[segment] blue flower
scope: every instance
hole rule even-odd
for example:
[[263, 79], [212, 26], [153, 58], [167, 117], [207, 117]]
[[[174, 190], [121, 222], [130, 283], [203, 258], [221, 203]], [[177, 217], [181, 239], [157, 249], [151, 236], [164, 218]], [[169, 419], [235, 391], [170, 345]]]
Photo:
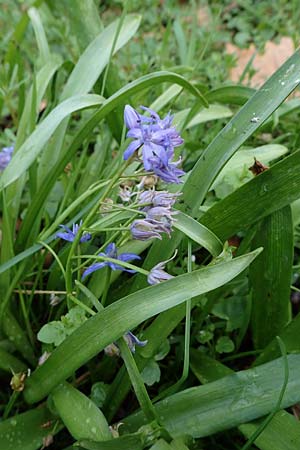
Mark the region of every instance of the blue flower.
[[[137, 255], [133, 253], [123, 253], [119, 255], [117, 253], [117, 249], [115, 243], [110, 243], [106, 248], [104, 253], [99, 253], [99, 256], [112, 258], [121, 261], [126, 262], [131, 261], [136, 259], [140, 260], [141, 258]], [[116, 263], [108, 261], [104, 261], [102, 262], [96, 263], [87, 268], [83, 273], [82, 278], [83, 279], [88, 275], [104, 267], [109, 267], [113, 270], [119, 270], [131, 273], [135, 273], [137, 271], [130, 269], [126, 268]]]
[[167, 183], [174, 183], [178, 184], [182, 182], [180, 179], [185, 173], [183, 170], [177, 168], [177, 165], [181, 163], [181, 160], [175, 161], [177, 162], [172, 162], [168, 161], [166, 165], [161, 159], [157, 158], [152, 158], [151, 161], [152, 165], [152, 169], [153, 171], [159, 178]]
[[176, 167], [181, 161], [172, 162], [174, 155], [174, 148], [181, 145], [183, 141], [176, 129], [171, 126], [173, 118], [169, 113], [164, 119], [160, 119], [159, 115], [154, 111], [145, 107], [140, 107], [150, 113], [150, 118], [140, 114], [129, 105], [125, 105], [124, 120], [126, 125], [129, 130], [126, 136], [134, 139], [129, 145], [124, 154], [124, 160], [129, 159], [138, 149], [142, 148], [142, 157], [145, 170], [150, 171], [154, 171], [163, 181], [169, 182], [180, 183], [179, 177], [183, 175], [183, 171]]
[[150, 285], [154, 285], [157, 284], [175, 277], [169, 274], [164, 270], [167, 263], [175, 258], [177, 254], [177, 250], [176, 250], [173, 256], [169, 259], [165, 261], [163, 261], [154, 266], [150, 271], [147, 277], [147, 280]]
[[147, 280], [150, 285], [153, 285], [158, 284], [163, 281], [169, 280], [169, 279], [173, 278], [173, 276], [169, 274], [164, 270], [165, 266], [168, 261], [163, 261], [152, 268], [147, 277]]
[[167, 233], [170, 237], [171, 228], [170, 224], [165, 224], [157, 221], [153, 221], [150, 219], [144, 218], [146, 219], [137, 219], [133, 221], [130, 227], [131, 234], [133, 239], [144, 241], [154, 238], [162, 239], [161, 234], [162, 232]]
[[148, 342], [147, 340], [143, 341], [139, 340], [133, 333], [129, 331], [124, 336], [125, 339], [128, 345], [128, 346], [132, 353], [135, 353], [135, 347], [136, 345], [142, 347], [144, 347]]
[[[70, 242], [73, 242], [82, 224], [82, 221], [80, 221], [79, 225], [75, 223], [72, 227], [72, 230], [66, 226], [65, 225], [61, 225], [59, 226], [65, 230], [66, 231], [57, 233], [56, 236], [57, 237]], [[92, 237], [90, 233], [85, 233], [80, 237], [80, 242], [84, 242], [89, 241]]]
[[146, 190], [141, 192], [138, 199], [140, 204], [145, 204], [149, 203], [149, 206], [145, 206], [142, 210], [147, 211], [154, 206], [155, 207], [160, 207], [171, 208], [174, 204], [181, 193], [171, 193], [167, 191]]
[[11, 147], [3, 147], [1, 151], [0, 152], [0, 171], [3, 171], [7, 166], [11, 160], [13, 151], [14, 151], [14, 146], [9, 146]]

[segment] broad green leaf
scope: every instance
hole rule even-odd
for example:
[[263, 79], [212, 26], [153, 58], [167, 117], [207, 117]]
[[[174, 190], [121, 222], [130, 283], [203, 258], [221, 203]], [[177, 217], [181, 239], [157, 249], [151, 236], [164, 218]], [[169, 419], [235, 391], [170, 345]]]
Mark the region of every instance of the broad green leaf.
[[[45, 93], [47, 87], [50, 81], [59, 67], [62, 63], [60, 56], [55, 55], [50, 58], [44, 66], [40, 69], [36, 75], [36, 113], [38, 113], [38, 109]], [[25, 104], [21, 118], [18, 128], [17, 135], [16, 148], [18, 149], [24, 141], [26, 136], [27, 129], [29, 124], [29, 118], [32, 113], [31, 109], [32, 105], [32, 92], [33, 88], [32, 86], [26, 99]]]
[[209, 190], [215, 190], [216, 194], [219, 198], [223, 198], [239, 187], [252, 179], [253, 175], [249, 169], [254, 163], [255, 159], [267, 166], [271, 161], [280, 157], [287, 153], [289, 151], [285, 146], [277, 144], [269, 144], [254, 148], [247, 148], [239, 150], [229, 161], [221, 171]]
[[[108, 62], [110, 56], [115, 35], [117, 31], [118, 25], [120, 18], [110, 25], [91, 42], [79, 59], [73, 71], [70, 76], [61, 96], [61, 99], [64, 100], [71, 96], [84, 94], [91, 90], [96, 81]], [[141, 20], [141, 16], [136, 14], [131, 14], [126, 16], [116, 43], [114, 50], [115, 53], [130, 40], [137, 30]]]
[[258, 250], [230, 261], [203, 268], [199, 270], [179, 276], [157, 285], [149, 287], [141, 291], [129, 295], [112, 304], [88, 320], [61, 344], [51, 355], [44, 364], [37, 369], [27, 381], [25, 391], [26, 400], [31, 403], [40, 400], [46, 395], [58, 384], [69, 376], [78, 368], [99, 352], [110, 343], [115, 341], [129, 330], [134, 328], [142, 322], [159, 313], [180, 304], [186, 300], [214, 289], [224, 284], [232, 279], [245, 269], [262, 250]]
[[236, 115], [216, 137], [202, 154], [192, 171], [183, 189], [185, 206], [187, 210], [197, 214], [199, 207], [203, 201], [208, 190], [214, 180], [222, 168], [235, 152], [260, 126], [278, 107], [291, 92], [296, 88], [300, 81], [299, 77], [300, 63], [300, 52], [298, 49], [265, 83], [249, 100]]
[[260, 245], [264, 247], [264, 250], [251, 267], [250, 272], [250, 279], [252, 287], [252, 316], [251, 321], [252, 337], [255, 348], [262, 349], [274, 338], [281, 333], [285, 325], [290, 321], [291, 317], [290, 287], [294, 254], [293, 241], [293, 226], [290, 206], [289, 205], [266, 217], [261, 223], [252, 244], [254, 248]]
[[176, 84], [173, 84], [167, 89], [152, 103], [150, 107], [154, 110], [158, 112], [172, 100], [182, 92], [182, 87]]
[[[283, 357], [255, 368], [238, 372], [202, 386], [188, 389], [172, 396], [156, 404], [155, 407], [162, 423], [173, 437], [179, 436], [187, 432], [194, 438], [199, 438], [238, 426], [244, 423], [266, 415], [275, 409], [284, 380], [284, 370]], [[289, 379], [282, 402], [282, 407], [286, 408], [300, 401], [300, 382], [299, 378], [300, 362], [300, 355], [288, 355]], [[125, 425], [122, 429], [123, 433], [127, 431], [133, 432], [146, 422], [143, 413], [139, 412], [123, 420]]]
[[43, 427], [43, 425], [53, 418], [45, 407], [43, 406], [36, 409], [31, 410], [21, 414], [13, 416], [12, 418], [0, 422], [0, 441], [1, 449], [6, 450], [37, 450], [41, 448], [43, 444], [43, 438], [51, 432], [52, 428]]
[[76, 439], [85, 439], [95, 441], [100, 441], [113, 439], [105, 418], [100, 409], [86, 396], [78, 390], [68, 383], [62, 383], [53, 391], [52, 396], [56, 409], [58, 413], [71, 435]]
[[71, 2], [68, 0], [52, 0], [51, 4], [57, 15], [64, 15], [64, 19], [68, 19], [70, 23], [70, 34], [73, 39], [76, 38], [78, 46], [80, 52], [82, 52], [99, 33], [103, 27], [101, 21], [98, 7], [93, 0], [74, 0]]
[[[279, 106], [288, 95], [296, 88], [300, 81], [299, 75], [300, 65], [300, 52], [298, 49], [292, 57], [287, 60], [261, 88], [257, 91], [252, 96], [236, 115], [216, 137], [202, 154], [184, 185], [181, 210], [190, 215], [199, 215], [199, 208], [213, 182], [220, 171], [238, 149], [262, 124]], [[143, 267], [151, 267], [159, 262], [162, 251], [166, 258], [170, 257], [178, 246], [183, 236], [178, 233], [174, 233], [171, 241], [165, 240], [154, 244], [149, 252]], [[220, 239], [227, 238], [235, 232], [237, 228], [233, 227], [233, 232], [226, 233], [227, 221], [231, 222], [231, 215], [224, 210], [215, 222], [216, 226], [212, 230]], [[240, 229], [245, 228], [247, 222], [240, 213], [241, 204], [248, 208], [248, 215], [254, 215], [254, 212], [243, 200], [249, 196], [245, 195], [238, 199], [238, 203], [226, 205], [236, 209], [236, 219], [241, 219], [242, 225]], [[134, 289], [140, 288], [143, 284], [143, 279], [139, 276], [135, 283]], [[209, 221], [213, 223], [214, 219], [212, 214], [209, 220], [200, 222], [211, 229]], [[259, 194], [260, 200], [265, 200], [264, 186], [261, 186]], [[291, 200], [285, 202], [279, 208], [294, 200], [293, 195], [290, 195]], [[271, 207], [270, 203], [264, 203], [262, 208]], [[293, 192], [298, 184], [294, 179]], [[216, 210], [212, 207], [207, 214]], [[258, 192], [254, 199], [257, 201]], [[285, 84], [281, 85], [283, 79]], [[281, 186], [283, 191], [285, 186]], [[267, 191], [271, 186], [267, 186]], [[253, 121], [253, 118], [259, 119]]]
[[232, 86], [226, 86], [214, 89], [206, 93], [206, 97], [209, 102], [216, 102], [228, 104], [244, 105], [255, 93], [256, 91], [255, 89], [244, 86], [234, 85]]
[[32, 348], [28, 340], [26, 333], [23, 329], [10, 311], [6, 310], [2, 320], [2, 328], [4, 333], [15, 346], [19, 352], [32, 366], [36, 366], [36, 359], [33, 352]]
[[201, 223], [205, 225], [221, 239], [226, 239], [239, 231], [246, 230], [249, 226], [265, 217], [289, 204], [300, 197], [299, 173], [300, 165], [300, 151], [297, 151], [276, 164], [247, 183], [208, 210], [201, 218]]
[[[299, 331], [300, 323], [300, 313], [281, 331], [280, 337], [284, 343], [286, 348], [287, 352], [294, 353], [300, 353], [300, 335]], [[255, 365], [261, 364], [274, 358], [278, 357], [280, 353], [278, 346], [277, 340], [273, 339], [270, 343], [262, 352], [256, 360]]]
[[142, 433], [135, 433], [131, 435], [122, 436], [108, 441], [99, 442], [95, 442], [80, 440], [78, 443], [80, 449], [93, 450], [144, 450], [144, 439]]
[[0, 189], [3, 189], [21, 176], [37, 157], [40, 153], [46, 143], [64, 118], [68, 116], [72, 113], [86, 108], [98, 106], [104, 101], [103, 97], [96, 95], [89, 94], [81, 96], [75, 96], [66, 100], [56, 107], [44, 120], [29, 137], [20, 148], [18, 152], [13, 157], [10, 163], [4, 171], [0, 179]]
[[[291, 414], [284, 411], [278, 411], [266, 428], [262, 432], [256, 440], [255, 443], [258, 448], [262, 450], [287, 450], [298, 450], [298, 445], [300, 437], [300, 425]], [[233, 372], [232, 370], [219, 362], [195, 350], [191, 352], [191, 367], [193, 372], [200, 381], [205, 384], [221, 378]], [[249, 439], [252, 435], [262, 423], [263, 419], [261, 419], [245, 424], [238, 426], [239, 430]]]
[[[233, 114], [231, 110], [227, 107], [222, 105], [212, 104], [207, 108], [202, 110], [196, 114], [193, 118], [189, 120], [185, 127], [187, 129], [191, 128], [205, 122], [226, 118], [231, 117]], [[174, 123], [177, 128], [181, 129], [187, 118], [189, 113], [190, 113], [191, 109], [184, 109], [174, 115]]]
[[[300, 441], [300, 422], [292, 415], [283, 410], [277, 413], [263, 432], [259, 436], [254, 443], [260, 450], [298, 450]], [[242, 433], [248, 438], [250, 438], [260, 425], [262, 420], [258, 420], [253, 422], [242, 425], [239, 428]]]
[[218, 256], [222, 252], [223, 248], [222, 243], [217, 236], [213, 234], [210, 230], [195, 220], [191, 217], [181, 212], [178, 212], [175, 217], [177, 217], [173, 227], [181, 231], [191, 239], [199, 244], [205, 248], [214, 256]]
[[19, 360], [4, 349], [0, 348], [0, 369], [10, 373], [24, 372], [27, 370], [27, 366], [23, 362]]
[[160, 439], [152, 446], [151, 446], [150, 450], [172, 450], [172, 448], [165, 440], [161, 439]]

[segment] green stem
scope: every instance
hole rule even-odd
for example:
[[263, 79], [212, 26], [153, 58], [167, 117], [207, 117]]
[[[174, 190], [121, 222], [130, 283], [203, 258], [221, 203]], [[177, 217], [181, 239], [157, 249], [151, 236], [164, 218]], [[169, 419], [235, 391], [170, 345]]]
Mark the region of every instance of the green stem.
[[66, 271], [65, 280], [67, 295], [71, 295], [72, 291], [72, 261], [75, 250], [80, 241], [81, 236], [84, 229], [87, 228], [90, 221], [97, 212], [100, 203], [107, 197], [114, 185], [131, 161], [130, 159], [123, 164], [112, 178], [106, 189], [101, 197], [91, 210], [84, 221], [77, 234], [71, 246], [68, 257], [66, 265]]
[[106, 277], [105, 279], [105, 283], [102, 296], [101, 303], [104, 308], [106, 301], [109, 288], [110, 284], [111, 276], [111, 271], [110, 267], [107, 267]]
[[[91, 260], [104, 261], [111, 262], [119, 265], [126, 268], [134, 270], [144, 275], [148, 276], [149, 273], [150, 272], [142, 268], [126, 262], [116, 259], [103, 256], [93, 255], [81, 255], [80, 257], [81, 259], [86, 258]], [[73, 259], [77, 259], [79, 257], [77, 256], [73, 256]]]
[[30, 321], [28, 315], [28, 311], [26, 308], [23, 294], [19, 288], [19, 295], [22, 312], [24, 317], [25, 325], [29, 339], [33, 348], [34, 348], [34, 335], [32, 330]]
[[75, 297], [71, 294], [70, 293], [69, 298], [73, 303], [74, 303], [79, 306], [88, 313], [93, 316], [94, 315], [97, 313], [90, 308]]
[[15, 391], [13, 391], [12, 395], [11, 395], [9, 400], [7, 404], [3, 413], [2, 420], [3, 420], [7, 419], [20, 393], [21, 392]]
[[[182, 374], [179, 380], [173, 385], [159, 394], [154, 400], [155, 402], [178, 391], [178, 390], [186, 380], [188, 376], [189, 372], [190, 356], [190, 339], [191, 317], [191, 299], [186, 300], [186, 310], [185, 333], [184, 356], [184, 361]], [[188, 261], [187, 265], [188, 273], [192, 272], [192, 244], [190, 240], [188, 242]]]
[[148, 421], [158, 421], [158, 417], [154, 407], [149, 397], [140, 373], [138, 369], [134, 358], [124, 338], [120, 338], [117, 342], [119, 348], [129, 376], [137, 398], [144, 414]]

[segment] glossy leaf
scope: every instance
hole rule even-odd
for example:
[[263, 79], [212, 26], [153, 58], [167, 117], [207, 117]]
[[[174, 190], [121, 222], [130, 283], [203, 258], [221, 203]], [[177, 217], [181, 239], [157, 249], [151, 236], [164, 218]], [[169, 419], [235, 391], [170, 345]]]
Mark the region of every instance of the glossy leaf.
[[112, 436], [105, 418], [100, 409], [85, 395], [68, 383], [62, 383], [52, 392], [52, 398], [58, 413], [71, 435], [76, 439], [86, 439], [94, 441], [102, 441], [111, 439]]
[[[300, 424], [293, 416], [285, 411], [278, 411], [271, 421], [255, 441], [255, 445], [262, 450], [286, 450], [298, 450], [298, 444], [300, 436]], [[231, 369], [219, 362], [209, 357], [198, 351], [192, 351], [191, 356], [191, 365], [193, 372], [202, 383], [208, 383], [217, 379], [219, 379], [233, 372]], [[249, 423], [240, 425], [238, 428], [243, 433], [246, 438], [250, 438], [260, 425], [264, 419], [260, 419]]]
[[191, 217], [181, 212], [178, 212], [175, 217], [177, 217], [173, 227], [181, 231], [191, 239], [199, 244], [205, 248], [214, 256], [219, 255], [222, 251], [223, 247], [222, 243], [217, 236], [213, 233], [207, 228], [200, 223], [195, 220]]
[[[202, 154], [192, 171], [183, 189], [185, 205], [188, 211], [197, 213], [199, 207], [203, 201], [207, 191], [219, 172], [225, 164], [235, 152], [259, 127], [278, 107], [289, 94], [299, 85], [300, 53], [298, 49], [265, 83], [249, 100], [229, 123], [221, 131]], [[284, 85], [281, 84], [284, 79]]]
[[99, 352], [110, 343], [115, 341], [129, 330], [133, 329], [143, 321], [161, 312], [178, 305], [188, 299], [214, 289], [226, 283], [236, 276], [248, 266], [262, 250], [258, 250], [230, 261], [208, 267], [176, 277], [163, 283], [149, 287], [143, 290], [129, 295], [112, 304], [88, 320], [61, 344], [51, 355], [44, 364], [37, 369], [26, 382], [25, 397], [29, 403], [38, 401], [46, 395], [58, 384], [69, 376], [78, 368]]
[[[179, 436], [187, 431], [194, 438], [204, 437], [224, 430], [232, 428], [251, 420], [264, 416], [272, 411], [276, 404], [282, 387], [284, 375], [284, 367], [282, 357], [271, 362], [253, 369], [238, 372], [202, 386], [188, 389], [172, 396], [156, 404], [156, 409], [163, 424], [173, 437]], [[300, 355], [288, 355], [289, 379], [282, 403], [282, 407], [285, 408], [292, 405], [300, 400], [300, 382], [298, 374], [300, 369]], [[145, 423], [143, 413], [138, 413], [124, 420], [125, 426], [122, 431], [133, 431]]]
[[103, 103], [103, 97], [96, 95], [89, 94], [81, 96], [76, 96], [64, 101], [54, 109], [51, 112], [46, 118], [27, 139], [13, 158], [3, 173], [0, 180], [0, 190], [6, 187], [21, 176], [37, 157], [42, 150], [45, 144], [65, 117], [76, 111], [86, 108], [94, 107]]
[[[109, 60], [115, 35], [117, 31], [120, 18], [111, 24], [90, 43], [79, 59], [73, 71], [70, 76], [62, 94], [61, 99], [64, 100], [72, 96], [76, 93], [76, 95], [85, 94], [90, 91]], [[122, 25], [113, 53], [115, 53], [129, 41], [133, 37], [137, 30], [141, 20], [141, 16], [137, 14], [131, 14], [126, 16]]]
[[50, 423], [50, 428], [42, 426], [47, 423], [53, 418], [45, 407], [39, 407], [39, 408], [31, 410], [0, 422], [0, 445], [3, 450], [37, 450], [41, 448], [43, 444], [43, 438], [51, 433], [52, 428]]
[[208, 227], [212, 231], [221, 239], [225, 239], [242, 230], [246, 230], [251, 224], [255, 223], [273, 212], [284, 207], [300, 197], [300, 186], [298, 181], [298, 177], [300, 165], [300, 152], [298, 151], [277, 163], [268, 170], [253, 179], [212, 207], [201, 218], [201, 223]]
[[290, 206], [287, 206], [266, 217], [259, 226], [255, 237], [253, 243], [254, 248], [260, 245], [264, 247], [264, 252], [259, 256], [251, 267], [250, 272], [250, 279], [252, 287], [252, 336], [255, 347], [259, 349], [263, 348], [273, 339], [280, 334], [291, 318], [290, 287], [292, 272], [292, 267], [294, 255], [293, 242], [293, 226]]

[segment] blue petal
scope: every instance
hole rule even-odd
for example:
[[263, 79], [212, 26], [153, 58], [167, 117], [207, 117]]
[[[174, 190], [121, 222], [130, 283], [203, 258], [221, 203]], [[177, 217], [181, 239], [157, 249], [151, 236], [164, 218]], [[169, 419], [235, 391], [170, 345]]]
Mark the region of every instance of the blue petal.
[[60, 238], [69, 242], [73, 242], [75, 238], [75, 236], [70, 232], [71, 233], [67, 232], [60, 232], [56, 234], [56, 237]]
[[116, 246], [115, 243], [112, 243], [108, 244], [105, 250], [105, 254], [102, 254], [103, 256], [107, 256], [112, 258], [116, 258], [117, 256]]
[[68, 227], [64, 225], [58, 225], [62, 228], [67, 232], [73, 234], [73, 231]]
[[142, 150], [142, 157], [145, 170], [149, 171], [150, 169], [151, 171], [152, 167], [151, 159], [153, 156], [152, 148], [150, 144], [149, 143], [145, 143]]
[[129, 129], [133, 128], [138, 127], [141, 121], [140, 119], [140, 115], [129, 105], [126, 105], [124, 109], [124, 120], [127, 128]]
[[108, 265], [108, 263], [106, 262], [99, 262], [101, 263], [96, 263], [92, 265], [85, 270], [82, 275], [82, 279], [83, 279], [90, 274]]
[[125, 151], [123, 157], [124, 160], [128, 160], [133, 154], [142, 144], [139, 140], [137, 140], [132, 142], [131, 142]]
[[84, 233], [80, 239], [80, 242], [86, 242], [90, 240], [91, 240], [92, 236], [90, 233]]
[[118, 258], [121, 261], [125, 261], [123, 262], [130, 261], [136, 259], [141, 260], [141, 257], [135, 254], [131, 253], [123, 253], [119, 255]]
[[126, 136], [129, 138], [140, 139], [142, 139], [142, 132], [140, 128], [133, 128], [129, 130]]

